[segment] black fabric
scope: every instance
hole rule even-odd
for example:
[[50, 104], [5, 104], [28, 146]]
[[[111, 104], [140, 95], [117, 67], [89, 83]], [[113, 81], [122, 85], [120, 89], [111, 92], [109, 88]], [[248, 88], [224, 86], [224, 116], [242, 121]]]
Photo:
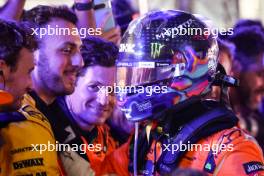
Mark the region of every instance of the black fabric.
[[[231, 128], [237, 124], [238, 120], [234, 114], [224, 106], [215, 102], [215, 104], [209, 104], [205, 101], [197, 104], [197, 106], [201, 108], [201, 113], [197, 112], [196, 117], [187, 123], [182, 125], [182, 126], [174, 136], [170, 139], [170, 143], [175, 144], [180, 144], [180, 142], [187, 144], [188, 140], [192, 144], [196, 143], [201, 139], [209, 136], [217, 132], [227, 129]], [[167, 171], [172, 172], [175, 167], [180, 162], [181, 158], [185, 153], [178, 150], [172, 154], [172, 152], [163, 152], [159, 160], [159, 171], [162, 173], [166, 173]], [[178, 116], [184, 119], [187, 118], [186, 114], [187, 110], [181, 114]], [[196, 110], [195, 106], [191, 106], [188, 111], [192, 112]], [[167, 143], [169, 142], [164, 142]]]
[[[263, 129], [264, 123], [264, 114], [261, 114], [258, 110], [254, 111], [245, 106], [242, 106], [240, 112], [240, 117], [244, 120], [245, 124], [244, 124], [246, 129], [255, 137], [259, 144], [262, 149], [263, 153], [264, 151], [264, 127]], [[254, 127], [255, 128], [257, 127], [257, 132], [254, 131]], [[256, 124], [256, 127], [255, 126]]]
[[[48, 119], [51, 125], [54, 134], [57, 141], [61, 142], [59, 143], [64, 143], [64, 142], [71, 133], [67, 129], [67, 128], [71, 128], [74, 133], [75, 138], [74, 138], [67, 142], [68, 144], [72, 145], [72, 144], [80, 146], [83, 142], [80, 137], [81, 135], [85, 137], [85, 139], [90, 139], [86, 142], [90, 142], [97, 137], [97, 128], [95, 128], [90, 132], [89, 133], [81, 131], [77, 126], [76, 122], [74, 121], [72, 116], [68, 108], [64, 97], [58, 97], [52, 104], [48, 105], [42, 100], [38, 96], [35, 92], [31, 92], [30, 94], [32, 98], [36, 101], [36, 106]], [[83, 158], [88, 161], [87, 155], [79, 150], [78, 149], [78, 154]]]
[[[137, 163], [137, 167], [141, 173], [142, 173], [144, 169], [143, 165], [144, 166], [146, 161], [143, 159], [145, 158], [147, 153], [151, 146], [153, 140], [153, 136], [151, 135], [149, 141], [151, 142], [148, 142], [147, 137], [146, 131], [144, 127], [143, 129], [139, 131], [138, 142], [138, 150], [137, 159], [138, 159]], [[133, 158], [134, 148], [134, 138], [133, 138], [130, 143], [129, 154], [129, 165], [128, 169], [132, 174], [133, 172], [133, 164], [134, 156]], [[155, 132], [151, 132], [151, 134], [155, 134]]]
[[117, 141], [119, 146], [120, 146], [128, 141], [129, 137], [130, 137], [130, 133], [127, 133], [123, 131], [123, 130], [116, 126], [110, 126], [112, 125], [108, 123], [108, 124], [110, 128], [110, 133], [114, 140]]

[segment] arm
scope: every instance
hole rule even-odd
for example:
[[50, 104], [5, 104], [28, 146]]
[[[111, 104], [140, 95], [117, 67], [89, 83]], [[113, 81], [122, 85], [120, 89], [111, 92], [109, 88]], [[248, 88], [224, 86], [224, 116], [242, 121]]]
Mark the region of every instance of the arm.
[[119, 45], [121, 40], [121, 32], [120, 27], [116, 27], [106, 32], [103, 32], [102, 35], [99, 36], [102, 37], [104, 39], [114, 43], [117, 45]]
[[[77, 16], [78, 20], [77, 27], [80, 28], [96, 28], [96, 24], [94, 14], [94, 10], [92, 9], [88, 10], [80, 11], [76, 9], [75, 8], [75, 13]], [[92, 1], [93, 0], [74, 0], [75, 3], [88, 3]]]
[[223, 157], [223, 158], [218, 165], [214, 173], [216, 175], [238, 175], [242, 176], [257, 175], [264, 175], [264, 161], [262, 152], [259, 146], [252, 139], [252, 137], [248, 137], [250, 138], [234, 142], [234, 147], [233, 151]]
[[[84, 11], [80, 11], [76, 9], [75, 10], [75, 14], [77, 15], [78, 21], [77, 27], [80, 28], [96, 28], [96, 23], [95, 19], [94, 10], [92, 9]], [[118, 45], [119, 45], [121, 38], [121, 32], [119, 27], [116, 27], [106, 32], [102, 31], [102, 34], [99, 36], [97, 37], [100, 37], [104, 39], [112, 42]], [[74, 0], [76, 4], [77, 3], [88, 3], [92, 1], [93, 0]], [[100, 27], [98, 27], [103, 29], [106, 21], [106, 19], [105, 18], [104, 23], [100, 24]]]
[[129, 149], [131, 141], [131, 137], [128, 141], [118, 148], [111, 153], [107, 155], [106, 156], [104, 160], [100, 166], [101, 167], [99, 171], [96, 174], [96, 176], [107, 175], [115, 174], [117, 175], [128, 176], [130, 175], [128, 170], [129, 164]]
[[25, 2], [27, 0], [8, 0], [5, 5], [1, 8], [0, 12], [0, 16], [2, 19], [9, 20], [14, 20], [19, 21], [23, 11], [23, 6], [24, 8]]

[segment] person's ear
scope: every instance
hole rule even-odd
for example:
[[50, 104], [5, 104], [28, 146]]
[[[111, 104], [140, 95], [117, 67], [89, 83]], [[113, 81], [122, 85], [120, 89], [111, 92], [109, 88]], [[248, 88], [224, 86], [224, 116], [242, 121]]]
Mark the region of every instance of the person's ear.
[[11, 70], [10, 65], [9, 67], [3, 59], [0, 59], [0, 78], [3, 77], [7, 78]]
[[34, 51], [34, 65], [38, 66], [39, 64], [39, 53], [40, 55], [39, 50], [40, 49]]
[[0, 75], [3, 75], [3, 68], [5, 63], [6, 62], [1, 59], [0, 60]]
[[7, 66], [4, 60], [0, 59], [0, 76], [4, 76], [4, 70], [5, 70]]

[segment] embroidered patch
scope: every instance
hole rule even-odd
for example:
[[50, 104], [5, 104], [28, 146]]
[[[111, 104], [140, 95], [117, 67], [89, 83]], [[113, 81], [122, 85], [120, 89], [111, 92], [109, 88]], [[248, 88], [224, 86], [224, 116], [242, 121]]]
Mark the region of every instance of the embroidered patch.
[[243, 164], [244, 169], [246, 173], [246, 174], [250, 174], [255, 173], [258, 171], [262, 171], [264, 170], [264, 166], [263, 163], [254, 161], [252, 162], [250, 162]]
[[208, 155], [207, 159], [204, 166], [204, 171], [209, 173], [213, 174], [214, 171], [216, 167], [216, 164], [214, 158], [214, 156], [211, 150]]

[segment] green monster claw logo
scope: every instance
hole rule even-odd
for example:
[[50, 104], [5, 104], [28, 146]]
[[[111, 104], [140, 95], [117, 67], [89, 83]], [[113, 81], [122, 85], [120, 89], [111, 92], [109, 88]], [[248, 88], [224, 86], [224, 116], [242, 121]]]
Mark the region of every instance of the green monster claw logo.
[[161, 50], [165, 45], [163, 45], [159, 43], [151, 43], [151, 57], [155, 59], [156, 58], [160, 56]]

